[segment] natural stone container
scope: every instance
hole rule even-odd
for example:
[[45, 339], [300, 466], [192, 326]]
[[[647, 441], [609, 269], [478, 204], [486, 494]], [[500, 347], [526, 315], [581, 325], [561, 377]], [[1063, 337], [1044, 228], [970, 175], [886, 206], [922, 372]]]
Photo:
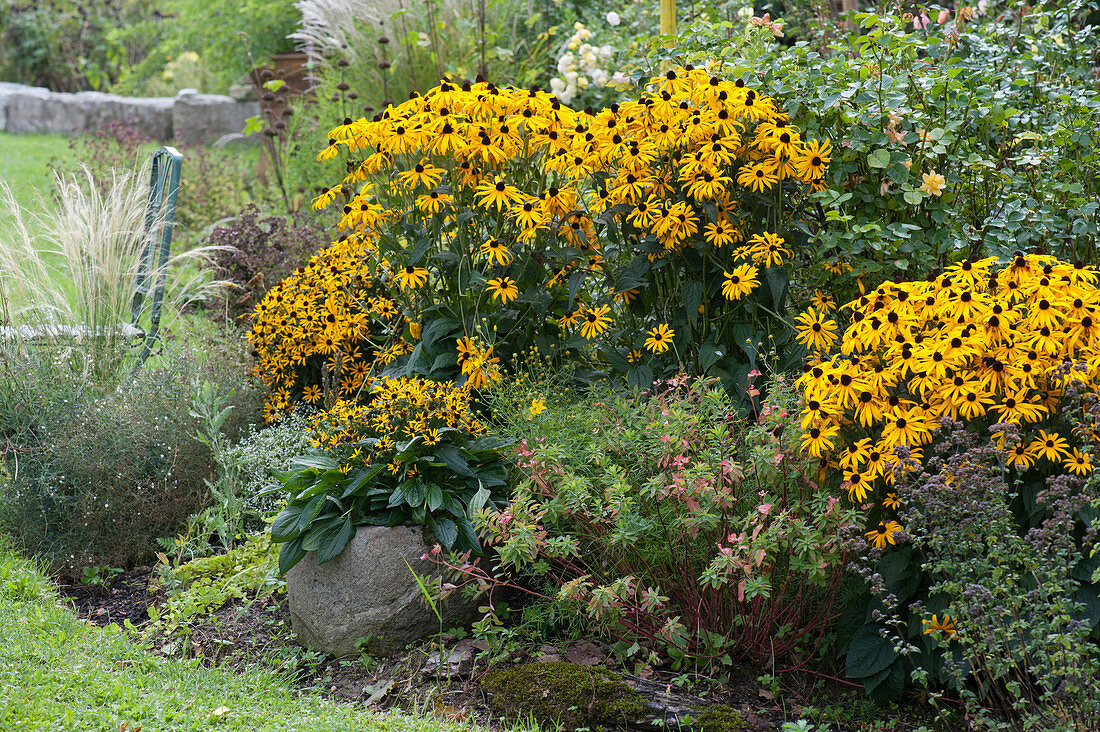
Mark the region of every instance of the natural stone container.
[[[424, 599], [410, 568], [422, 577], [440, 577], [438, 565], [421, 559], [437, 542], [421, 527], [360, 526], [341, 555], [318, 566], [315, 552], [309, 552], [287, 574], [287, 588], [291, 622], [300, 642], [308, 648], [338, 657], [359, 655], [357, 643], [364, 638], [371, 653], [387, 653], [427, 638], [439, 632], [439, 621]], [[441, 607], [445, 628], [472, 619], [477, 607], [457, 597], [451, 597]]]

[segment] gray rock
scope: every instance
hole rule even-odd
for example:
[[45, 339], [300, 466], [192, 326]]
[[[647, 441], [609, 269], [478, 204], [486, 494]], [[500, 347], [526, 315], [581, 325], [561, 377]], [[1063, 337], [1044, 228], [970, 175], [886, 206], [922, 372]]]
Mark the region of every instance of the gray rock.
[[[439, 633], [439, 621], [425, 602], [409, 567], [422, 576], [439, 577], [437, 566], [420, 558], [435, 544], [433, 537], [420, 527], [391, 527], [361, 526], [342, 554], [323, 565], [317, 565], [315, 553], [310, 552], [287, 573], [287, 588], [291, 622], [300, 642], [308, 648], [339, 657], [358, 655], [357, 640], [367, 639], [371, 653], [387, 653]], [[477, 609], [453, 596], [441, 607], [445, 627], [471, 619]]]
[[182, 144], [210, 143], [229, 133], [241, 133], [249, 118], [260, 114], [259, 102], [239, 102], [227, 96], [195, 93], [190, 89], [177, 95], [174, 101], [172, 116], [172, 123], [175, 140]]
[[135, 126], [154, 140], [165, 141], [171, 139], [173, 98], [134, 98], [96, 92], [56, 93], [43, 88], [0, 83], [0, 129], [16, 134], [29, 133], [71, 134], [95, 130], [113, 122], [123, 122]]

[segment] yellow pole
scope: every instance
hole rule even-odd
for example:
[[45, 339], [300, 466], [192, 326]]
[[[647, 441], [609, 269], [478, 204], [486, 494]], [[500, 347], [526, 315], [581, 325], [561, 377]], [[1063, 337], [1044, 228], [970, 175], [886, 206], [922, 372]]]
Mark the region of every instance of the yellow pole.
[[675, 0], [661, 0], [660, 31], [662, 35], [668, 35], [676, 32], [676, 7]]

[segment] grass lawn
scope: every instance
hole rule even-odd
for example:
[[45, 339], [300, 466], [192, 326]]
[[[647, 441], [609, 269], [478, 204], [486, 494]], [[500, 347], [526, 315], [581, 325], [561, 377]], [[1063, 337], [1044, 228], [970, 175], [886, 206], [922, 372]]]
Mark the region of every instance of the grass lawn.
[[59, 135], [34, 134], [18, 135], [0, 133], [0, 179], [8, 183], [21, 201], [28, 205], [34, 190], [43, 191], [51, 186], [53, 173], [49, 164], [51, 159], [64, 160], [71, 156], [67, 137]]
[[300, 695], [285, 678], [274, 672], [252, 668], [241, 671], [220, 667], [206, 668], [197, 660], [166, 659], [151, 654], [114, 625], [102, 630], [76, 618], [70, 610], [59, 606], [52, 587], [32, 563], [0, 548], [0, 730], [137, 730], [156, 732], [172, 730], [255, 730], [416, 732], [469, 730], [474, 728], [397, 713], [378, 714], [308, 693]]

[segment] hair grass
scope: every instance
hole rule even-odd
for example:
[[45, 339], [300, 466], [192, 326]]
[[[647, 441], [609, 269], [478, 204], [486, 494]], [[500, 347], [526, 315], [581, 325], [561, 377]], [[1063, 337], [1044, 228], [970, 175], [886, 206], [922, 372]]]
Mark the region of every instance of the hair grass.
[[[0, 209], [6, 210], [9, 222], [0, 233], [0, 311], [8, 328], [4, 333], [19, 349], [47, 347], [76, 370], [102, 385], [118, 378], [133, 355], [134, 332], [126, 327], [130, 322], [136, 276], [141, 268], [145, 237], [144, 221], [148, 196], [147, 171], [112, 170], [102, 186], [97, 186], [91, 171], [86, 167], [76, 174], [56, 174], [53, 199], [39, 195], [35, 209], [20, 204], [10, 186], [0, 181]], [[174, 255], [152, 272], [152, 277], [165, 277], [164, 312], [170, 313], [207, 296], [220, 285], [210, 277], [210, 257], [217, 248], [205, 247]], [[165, 222], [158, 220], [149, 231], [154, 237]]]

